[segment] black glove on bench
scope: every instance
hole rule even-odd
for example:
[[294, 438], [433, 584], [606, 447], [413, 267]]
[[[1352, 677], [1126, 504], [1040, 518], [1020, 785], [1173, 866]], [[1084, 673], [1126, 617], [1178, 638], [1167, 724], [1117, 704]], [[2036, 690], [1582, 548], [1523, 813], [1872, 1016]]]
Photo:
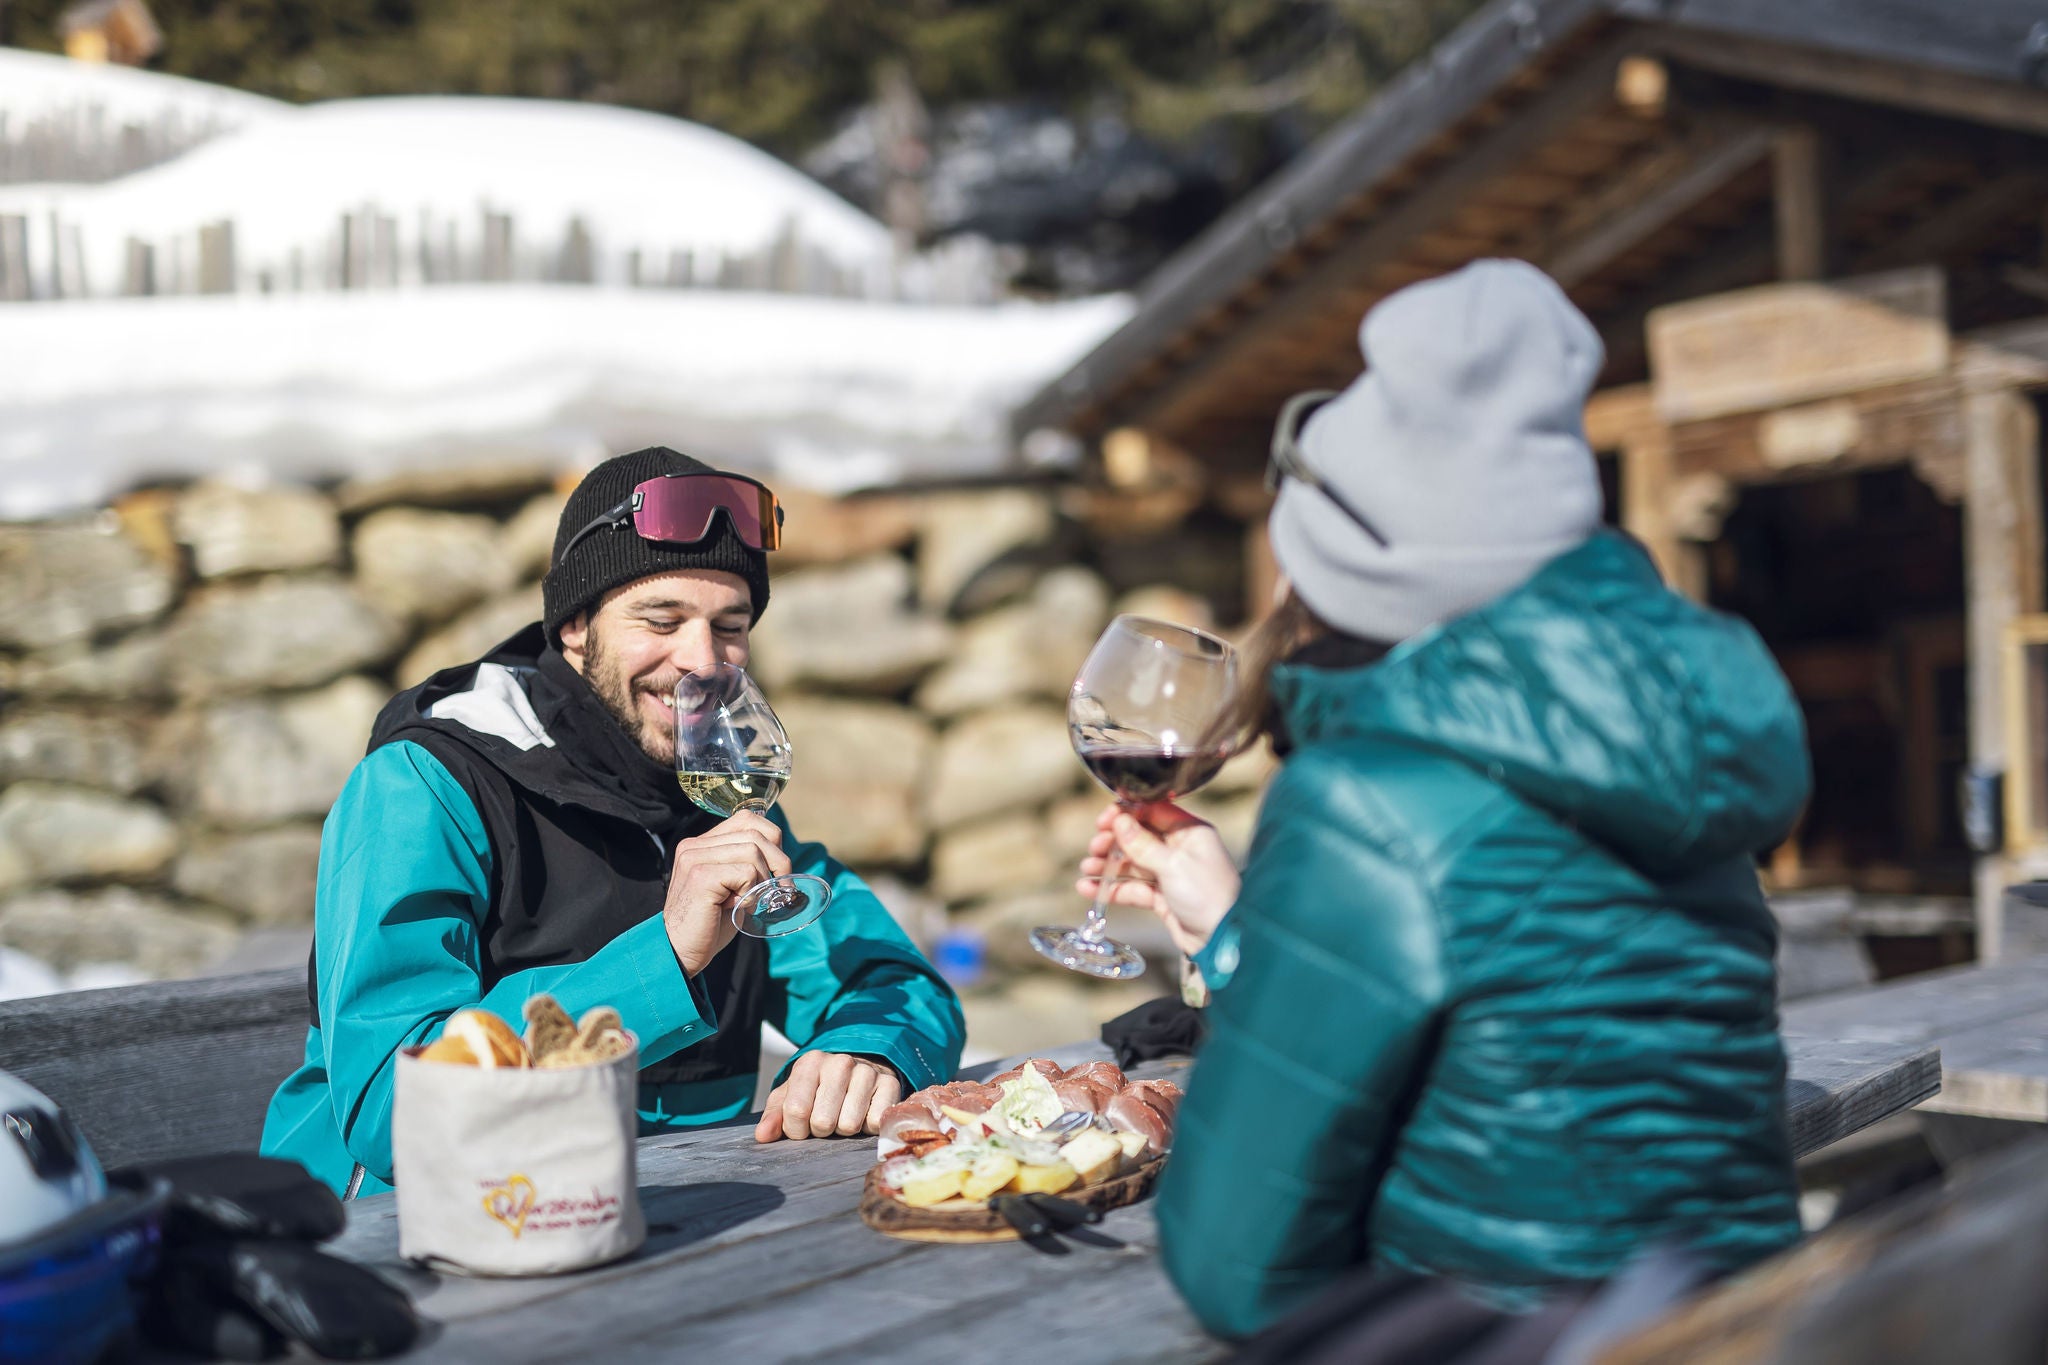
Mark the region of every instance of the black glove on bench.
[[318, 1251], [313, 1244], [336, 1236], [347, 1222], [340, 1200], [296, 1163], [247, 1154], [224, 1154], [137, 1165], [109, 1173], [110, 1182], [139, 1188], [161, 1179], [170, 1185], [161, 1266], [143, 1291], [140, 1318], [143, 1333], [159, 1346], [236, 1360], [263, 1360], [282, 1355], [294, 1342], [330, 1359], [370, 1359], [408, 1350], [420, 1336], [420, 1322], [405, 1294], [358, 1264]]

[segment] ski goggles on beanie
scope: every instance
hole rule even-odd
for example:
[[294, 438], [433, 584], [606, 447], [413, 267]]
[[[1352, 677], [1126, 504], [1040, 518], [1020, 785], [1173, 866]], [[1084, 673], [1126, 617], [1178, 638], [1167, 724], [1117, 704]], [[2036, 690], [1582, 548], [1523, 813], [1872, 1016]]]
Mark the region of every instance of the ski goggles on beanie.
[[1290, 478], [1316, 489], [1375, 543], [1383, 548], [1390, 547], [1387, 539], [1364, 515], [1359, 512], [1308, 464], [1300, 445], [1301, 432], [1308, 420], [1325, 405], [1341, 396], [1337, 391], [1317, 390], [1296, 394], [1287, 401], [1277, 419], [1271, 442], [1264, 486], [1268, 492], [1277, 492], [1284, 479]]
[[758, 551], [779, 550], [784, 512], [774, 492], [757, 480], [730, 473], [694, 472], [658, 476], [639, 483], [628, 496], [578, 529], [556, 559], [566, 559], [577, 544], [592, 533], [629, 524], [645, 540], [690, 545], [711, 535], [716, 516], [722, 511], [741, 542]]

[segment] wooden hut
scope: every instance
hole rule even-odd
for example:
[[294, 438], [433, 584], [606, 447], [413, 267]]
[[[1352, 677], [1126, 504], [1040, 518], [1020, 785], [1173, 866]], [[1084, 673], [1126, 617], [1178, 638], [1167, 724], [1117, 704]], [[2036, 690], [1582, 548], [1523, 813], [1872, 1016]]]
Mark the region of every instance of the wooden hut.
[[146, 64], [163, 46], [163, 33], [144, 0], [79, 0], [62, 12], [58, 23], [66, 54], [77, 61], [138, 66]]
[[1341, 386], [1358, 372], [1358, 318], [1388, 291], [1485, 256], [1520, 256], [1550, 271], [1602, 330], [1610, 360], [1586, 423], [1609, 477], [1612, 516], [1648, 543], [1675, 585], [1755, 621], [1798, 688], [1811, 728], [1818, 787], [1805, 821], [1767, 870], [1777, 889], [1831, 885], [1896, 896], [1974, 898], [1979, 954], [1998, 955], [2000, 886], [2048, 867], [2048, 627], [2026, 619], [2043, 609], [2040, 397], [2048, 387], [2048, 6], [2024, 0], [1498, 0], [1158, 271], [1131, 321], [1022, 409], [1018, 435], [1060, 430], [1103, 452], [1110, 478], [1139, 479], [1149, 463], [1201, 470], [1215, 503], [1255, 510], [1273, 415], [1292, 392]]

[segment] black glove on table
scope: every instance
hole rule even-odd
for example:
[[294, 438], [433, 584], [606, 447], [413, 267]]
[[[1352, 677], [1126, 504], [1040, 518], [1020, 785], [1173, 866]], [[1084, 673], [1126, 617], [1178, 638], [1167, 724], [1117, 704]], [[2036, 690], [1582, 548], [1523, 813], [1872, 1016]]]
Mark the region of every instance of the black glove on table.
[[171, 1184], [160, 1269], [144, 1289], [139, 1317], [144, 1333], [159, 1346], [238, 1360], [262, 1360], [281, 1355], [294, 1342], [332, 1359], [370, 1359], [401, 1353], [417, 1340], [421, 1324], [404, 1293], [353, 1262], [321, 1252], [311, 1245], [340, 1233], [346, 1218], [337, 1196], [292, 1162], [246, 1154], [226, 1154], [135, 1166], [109, 1173], [110, 1182], [133, 1186], [160, 1179]]
[[1127, 1069], [1140, 1061], [1194, 1054], [1207, 1034], [1204, 1014], [1176, 997], [1161, 997], [1147, 1002], [1103, 1024], [1100, 1035], [1102, 1042], [1113, 1050], [1118, 1066]]

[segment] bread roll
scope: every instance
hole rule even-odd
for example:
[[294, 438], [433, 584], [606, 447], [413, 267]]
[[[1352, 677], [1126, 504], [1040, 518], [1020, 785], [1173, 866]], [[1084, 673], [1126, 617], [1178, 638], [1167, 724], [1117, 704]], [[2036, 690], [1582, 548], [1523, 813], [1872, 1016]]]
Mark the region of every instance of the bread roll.
[[420, 1053], [422, 1060], [477, 1066], [486, 1069], [501, 1067], [518, 1069], [530, 1067], [531, 1059], [523, 1042], [503, 1021], [487, 1011], [468, 1009], [453, 1014], [445, 1025], [441, 1038]]

